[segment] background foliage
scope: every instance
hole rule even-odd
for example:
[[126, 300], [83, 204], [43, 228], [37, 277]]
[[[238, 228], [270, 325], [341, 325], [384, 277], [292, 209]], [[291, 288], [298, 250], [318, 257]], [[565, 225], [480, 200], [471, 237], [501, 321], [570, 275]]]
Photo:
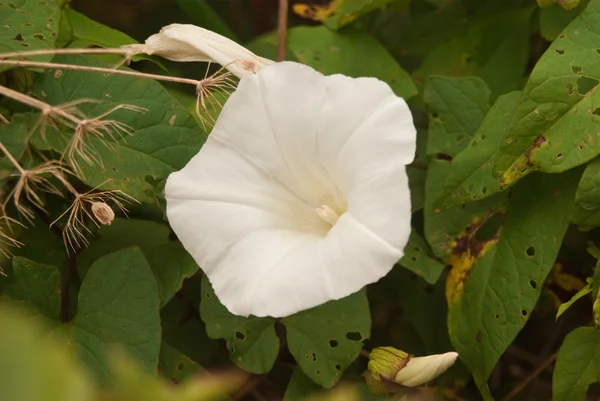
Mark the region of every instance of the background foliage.
[[[134, 133], [107, 146], [97, 138], [90, 149], [100, 163], [86, 163], [85, 152], [66, 159], [78, 176], [68, 178], [73, 191], [40, 192], [39, 203], [21, 196], [29, 214], [10, 201], [0, 217], [0, 262], [5, 276], [0, 276], [0, 398], [14, 400], [300, 400], [315, 394], [334, 400], [378, 400], [362, 382], [369, 348], [390, 345], [419, 356], [456, 350], [460, 361], [427, 389], [416, 390], [415, 399], [478, 400], [591, 400], [600, 397], [599, 286], [600, 183], [600, 0], [338, 0], [318, 3], [291, 3], [286, 59], [305, 63], [324, 73], [378, 77], [409, 102], [418, 130], [418, 152], [408, 169], [413, 207], [413, 230], [403, 258], [387, 277], [350, 297], [281, 319], [232, 316], [215, 296], [209, 283], [166, 224], [162, 191], [167, 175], [183, 166], [201, 147], [209, 131], [196, 117], [194, 88], [137, 77], [60, 69], [20, 68], [0, 63], [0, 85], [59, 107], [77, 102], [78, 116], [95, 117], [110, 112], [110, 120], [126, 124]], [[140, 41], [170, 22], [194, 23], [238, 41], [263, 57], [276, 59], [276, 4], [272, 1], [152, 0], [89, 2], [7, 0], [0, 3], [0, 52], [89, 47], [115, 47]], [[0, 161], [0, 195], [7, 200], [23, 175], [5, 154], [9, 152], [27, 172], [61, 156], [74, 137], [74, 128], [8, 96], [0, 97], [0, 142], [6, 150]], [[91, 190], [127, 193], [127, 216], [121, 210], [110, 227], [87, 223], [86, 246], [67, 247], [63, 240], [69, 228], [67, 217], [71, 201]], [[197, 79], [204, 77], [204, 65], [173, 63], [139, 55], [127, 69]], [[113, 55], [49, 55], [25, 58], [34, 61], [111, 68], [120, 60]], [[60, 185], [53, 177], [41, 175], [53, 189]]]

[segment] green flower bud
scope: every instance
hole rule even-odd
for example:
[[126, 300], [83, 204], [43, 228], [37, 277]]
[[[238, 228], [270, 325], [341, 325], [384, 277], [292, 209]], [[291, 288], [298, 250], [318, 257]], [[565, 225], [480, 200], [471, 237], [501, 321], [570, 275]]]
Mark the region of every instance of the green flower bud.
[[400, 350], [390, 347], [381, 347], [373, 350], [369, 356], [368, 371], [365, 376], [366, 383], [373, 393], [380, 395], [389, 396], [401, 394], [405, 391], [407, 387], [416, 387], [428, 382], [447, 370], [455, 361], [458, 356], [457, 352], [450, 352], [443, 354], [433, 355], [422, 357], [414, 357]]

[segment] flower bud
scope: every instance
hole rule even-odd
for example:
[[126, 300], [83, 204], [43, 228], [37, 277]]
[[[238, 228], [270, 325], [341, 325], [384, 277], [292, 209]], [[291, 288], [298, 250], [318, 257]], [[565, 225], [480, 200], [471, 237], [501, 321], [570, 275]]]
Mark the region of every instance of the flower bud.
[[150, 55], [157, 55], [170, 60], [180, 62], [189, 62], [193, 61], [206, 62], [215, 62], [221, 65], [239, 77], [257, 72], [260, 68], [273, 63], [273, 61], [260, 57], [233, 41], [216, 33], [197, 26], [186, 24], [172, 24], [162, 28], [159, 33], [151, 36], [142, 44], [127, 45], [122, 47], [129, 50], [134, 54], [144, 53]]
[[366, 383], [373, 393], [380, 395], [390, 395], [402, 393], [406, 387], [414, 387], [419, 386], [432, 380], [452, 366], [458, 356], [457, 352], [452, 352], [422, 357], [414, 357], [404, 352], [391, 347], [379, 347], [372, 351], [369, 358], [368, 371], [366, 375]]
[[114, 220], [115, 216], [114, 212], [110, 206], [103, 202], [93, 202], [91, 208], [93, 214], [97, 221], [104, 225], [110, 225]]

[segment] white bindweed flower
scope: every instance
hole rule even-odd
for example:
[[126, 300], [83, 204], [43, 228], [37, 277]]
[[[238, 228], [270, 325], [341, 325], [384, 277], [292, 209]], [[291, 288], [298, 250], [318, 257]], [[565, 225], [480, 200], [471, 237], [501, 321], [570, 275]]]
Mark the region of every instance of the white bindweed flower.
[[229, 39], [206, 29], [188, 24], [172, 24], [162, 28], [159, 33], [151, 36], [142, 44], [127, 45], [122, 47], [131, 50], [132, 54], [144, 53], [150, 55], [157, 55], [170, 60], [180, 62], [215, 62], [222, 65], [238, 77], [253, 73], [265, 66], [273, 63], [273, 61], [257, 56], [244, 47]]
[[171, 225], [184, 246], [208, 276], [220, 301], [234, 314], [281, 317], [347, 296], [385, 276], [402, 256], [410, 233], [411, 207], [406, 167], [414, 158], [416, 134], [411, 114], [404, 100], [396, 96], [387, 84], [374, 78], [351, 78], [341, 75], [325, 76], [303, 64], [283, 62], [263, 68], [256, 73], [242, 78], [237, 89], [227, 101], [206, 143], [182, 170], [169, 175], [166, 185], [167, 215]]
[[434, 379], [444, 372], [454, 364], [458, 356], [457, 352], [450, 352], [422, 357], [414, 357], [400, 350], [390, 347], [379, 347], [372, 350], [369, 356], [368, 370], [366, 376], [366, 383], [373, 393], [380, 395], [385, 395], [402, 394], [406, 389], [406, 387], [416, 387], [424, 384]]

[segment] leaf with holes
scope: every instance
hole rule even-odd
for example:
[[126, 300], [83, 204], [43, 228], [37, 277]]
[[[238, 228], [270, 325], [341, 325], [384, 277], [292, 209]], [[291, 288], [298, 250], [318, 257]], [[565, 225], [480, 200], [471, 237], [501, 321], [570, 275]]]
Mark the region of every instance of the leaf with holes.
[[425, 240], [417, 233], [413, 230], [410, 235], [408, 242], [404, 250], [404, 255], [398, 263], [425, 279], [428, 283], [432, 284], [436, 283], [444, 268], [444, 264], [431, 255], [429, 247]]
[[177, 384], [187, 378], [205, 372], [205, 369], [179, 351], [163, 341], [161, 345], [159, 359], [159, 373], [164, 377], [170, 380], [173, 384]]
[[437, 202], [437, 206], [443, 209], [456, 206], [465, 203], [481, 200], [505, 189], [497, 178], [492, 174], [493, 159], [503, 139], [507, 127], [510, 122], [518, 101], [521, 96], [521, 92], [512, 92], [512, 93], [499, 97], [484, 119], [481, 125], [468, 145], [452, 159], [446, 180], [444, 192]]
[[[0, 53], [18, 51], [33, 50], [54, 49], [61, 15], [61, 0], [46, 0], [42, 1], [20, 0], [10, 0], [0, 2], [0, 48]], [[54, 55], [44, 55], [29, 59], [40, 61], [50, 61]], [[0, 66], [0, 71], [8, 68]]]
[[231, 359], [236, 365], [249, 372], [259, 374], [269, 372], [273, 366], [279, 352], [279, 340], [275, 331], [275, 320], [271, 318], [259, 318], [253, 317], [247, 318], [231, 314], [220, 302], [216, 296], [208, 279], [204, 276], [202, 280], [202, 301], [200, 307], [201, 316], [206, 325], [206, 330], [209, 337], [215, 339], [222, 338], [226, 340]]
[[304, 311], [283, 319], [281, 322], [286, 326], [288, 346], [291, 353], [298, 363], [303, 372], [314, 381], [324, 387], [331, 388], [341, 377], [346, 368], [356, 359], [362, 347], [362, 341], [369, 337], [371, 321], [368, 300], [364, 289], [356, 293], [340, 300], [332, 301], [312, 309]]
[[124, 350], [144, 369], [150, 372], [155, 372], [158, 365], [161, 337], [161, 327], [159, 313], [160, 302], [156, 280], [140, 249], [136, 247], [131, 247], [104, 256], [94, 262], [84, 278], [79, 295], [78, 309], [75, 318], [65, 327], [73, 340], [73, 348], [102, 382], [113, 378], [108, 363], [109, 348], [117, 346]]
[[[447, 281], [447, 293], [449, 309], [448, 324], [451, 339], [462, 360], [469, 368], [483, 394], [487, 394], [487, 380], [494, 366], [503, 352], [512, 342], [525, 324], [540, 295], [543, 282], [553, 266], [569, 222], [575, 191], [582, 171], [574, 170], [559, 175], [533, 175], [516, 186], [512, 194], [505, 223], [497, 240], [478, 245], [474, 244], [467, 252], [455, 256], [461, 263], [454, 264]], [[539, 199], [548, 200], [542, 203]]]
[[562, 172], [592, 160], [600, 151], [600, 94], [597, 90], [600, 82], [600, 53], [596, 39], [600, 34], [600, 1], [591, 1], [586, 8], [559, 36], [544, 54], [536, 65], [523, 91], [523, 95], [507, 131], [504, 141], [494, 162], [494, 174], [508, 186], [534, 170], [551, 173]]
[[[58, 71], [47, 72], [37, 77], [33, 90], [41, 99], [55, 106], [82, 99], [95, 99], [101, 101], [81, 104], [77, 107], [91, 118], [102, 114], [120, 105], [126, 104], [147, 109], [142, 113], [121, 109], [107, 116], [104, 120], [115, 120], [130, 127], [133, 135], [126, 135], [111, 147], [107, 147], [106, 143], [97, 138], [87, 138], [87, 143], [93, 147], [103, 165], [89, 164], [78, 158], [78, 163], [82, 170], [87, 184], [92, 187], [104, 184], [102, 189], [119, 189], [141, 202], [154, 203], [157, 197], [155, 183], [164, 180], [170, 173], [183, 167], [198, 151], [206, 137], [187, 110], [156, 81], [136, 77], [93, 73], [80, 71]], [[68, 139], [72, 138], [72, 132], [58, 132], [48, 129], [48, 144], [39, 137], [33, 142], [38, 149], [52, 148], [59, 152], [63, 152]], [[78, 56], [55, 57], [56, 62], [89, 66], [111, 67], [90, 57]]]
[[598, 333], [596, 329], [592, 327], [579, 327], [567, 335], [559, 351], [556, 362], [553, 374], [552, 387], [554, 401], [580, 401], [585, 399], [586, 392], [590, 384], [600, 381], [600, 344], [598, 341]]
[[132, 246], [137, 246], [141, 249], [155, 276], [159, 287], [159, 293], [161, 300], [161, 306], [165, 305], [181, 287], [185, 278], [189, 278], [197, 272], [198, 268], [197, 264], [178, 241], [169, 240], [170, 230], [167, 225], [151, 221], [131, 219], [116, 219], [110, 226], [103, 226], [98, 230], [97, 235], [92, 241], [91, 245], [77, 255], [77, 269], [80, 277], [84, 277], [94, 261], [109, 253]]
[[433, 76], [428, 79], [424, 94], [424, 100], [431, 111], [427, 150], [430, 161], [425, 184], [424, 230], [426, 239], [435, 255], [443, 261], [447, 261], [459, 237], [465, 235], [471, 227], [483, 224], [489, 216], [502, 209], [505, 198], [503, 194], [476, 203], [468, 204], [464, 207], [454, 207], [442, 211], [435, 203], [443, 194], [446, 179], [450, 171], [451, 160], [468, 146], [483, 120], [489, 108], [489, 90], [484, 82], [476, 77], [457, 78]]
[[362, 15], [392, 3], [395, 0], [331, 0], [330, 4], [320, 5], [300, 3], [293, 4], [293, 12], [302, 17], [322, 22], [328, 27], [332, 29], [337, 29], [354, 21]]

